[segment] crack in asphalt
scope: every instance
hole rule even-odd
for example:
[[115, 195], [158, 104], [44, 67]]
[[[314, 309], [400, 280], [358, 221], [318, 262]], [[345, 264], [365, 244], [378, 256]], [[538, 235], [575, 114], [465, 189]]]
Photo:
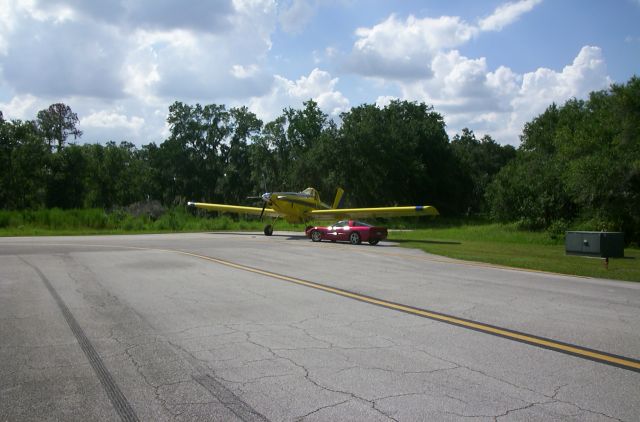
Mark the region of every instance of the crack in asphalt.
[[340, 406], [341, 405], [349, 402], [352, 400], [344, 400], [344, 401], [329, 405], [318, 408], [304, 415], [297, 417], [294, 418], [295, 421], [301, 421], [310, 416], [323, 410]]
[[[373, 399], [367, 399], [349, 391], [333, 388], [323, 384], [312, 376], [308, 368], [290, 357], [281, 355], [277, 352], [315, 349], [324, 350], [329, 349], [338, 350], [366, 350], [385, 349], [391, 346], [376, 346], [352, 348], [348, 347], [343, 347], [312, 334], [309, 329], [297, 326], [293, 323], [288, 325], [302, 332], [312, 340], [328, 344], [330, 347], [300, 347], [284, 348], [270, 347], [259, 342], [252, 337], [252, 333], [261, 333], [261, 330], [244, 330], [224, 325], [233, 332], [224, 334], [244, 333], [246, 343], [252, 344], [269, 352], [274, 357], [261, 359], [245, 360], [241, 364], [282, 360], [286, 361], [302, 370], [305, 379], [318, 388], [335, 393], [345, 395], [364, 403], [383, 416], [391, 420], [396, 420], [393, 416], [379, 408], [379, 402], [392, 398], [415, 395], [424, 395], [429, 393], [423, 391], [396, 395], [377, 397]], [[521, 411], [545, 404], [561, 403], [573, 406], [583, 412], [587, 412], [616, 420], [620, 420], [606, 414], [582, 408], [574, 403], [557, 399], [558, 395], [566, 384], [556, 387], [551, 395], [540, 392], [514, 383], [487, 373], [432, 354], [420, 348], [412, 347], [412, 349], [425, 354], [432, 358], [453, 366], [422, 371], [406, 371], [359, 365], [351, 366], [337, 370], [336, 374], [351, 369], [375, 370], [404, 375], [417, 374], [426, 374], [463, 369], [520, 390], [540, 395], [548, 400], [529, 402], [521, 398], [506, 396], [512, 399], [523, 403], [523, 405], [508, 408], [503, 413], [490, 415], [466, 415], [450, 412], [445, 412], [459, 417], [472, 418], [490, 418], [496, 421]], [[295, 376], [295, 373], [283, 373], [285, 374], [265, 375], [242, 381], [227, 380], [221, 377], [224, 381], [241, 386], [256, 383], [264, 379]], [[301, 420], [324, 409], [338, 406], [352, 400], [350, 399], [325, 405], [295, 419]], [[462, 399], [446, 393], [445, 397], [465, 403]], [[242, 341], [234, 341], [220, 346], [242, 343]], [[376, 336], [363, 336], [357, 338], [370, 338]], [[215, 347], [203, 350], [215, 351]], [[351, 359], [347, 356], [343, 356], [347, 362]], [[206, 360], [194, 358], [206, 364]], [[266, 324], [255, 324], [265, 328]], [[384, 339], [396, 345], [391, 339]], [[236, 357], [228, 360], [236, 360]], [[216, 360], [220, 362], [225, 360]]]
[[144, 382], [146, 384], [153, 389], [155, 399], [165, 411], [175, 417], [177, 416], [172, 409], [170, 409], [168, 405], [166, 400], [161, 397], [159, 390], [162, 384], [157, 385], [151, 382], [147, 377], [147, 376], [142, 369], [142, 365], [137, 360], [131, 353], [130, 351], [141, 346], [139, 345], [133, 345], [126, 348], [125, 351], [126, 354], [129, 358], [130, 362], [134, 365], [135, 370]]
[[359, 396], [352, 392], [334, 389], [322, 384], [318, 381], [312, 378], [308, 369], [303, 365], [286, 356], [282, 356], [275, 352], [272, 348], [253, 341], [250, 337], [250, 333], [247, 333], [248, 338], [248, 342], [263, 348], [273, 355], [274, 357], [288, 361], [296, 367], [300, 368], [304, 373], [304, 378], [317, 387], [323, 390], [345, 395], [347, 395], [353, 398], [369, 404], [371, 408], [390, 420], [398, 422], [397, 420], [380, 409], [377, 408], [375, 402]]
[[226, 408], [243, 421], [269, 421], [266, 417], [254, 409], [217, 379], [221, 379], [212, 368], [209, 367], [207, 362], [197, 358], [189, 351], [180, 345], [171, 341], [167, 341], [167, 343], [177, 349], [195, 370], [196, 374], [190, 377], [203, 387]]

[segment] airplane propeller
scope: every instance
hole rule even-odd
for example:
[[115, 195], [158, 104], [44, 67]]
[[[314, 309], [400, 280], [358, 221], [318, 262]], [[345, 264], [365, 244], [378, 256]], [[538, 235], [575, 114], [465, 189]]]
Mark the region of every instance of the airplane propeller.
[[263, 206], [260, 215], [261, 222], [267, 205], [269, 204], [271, 197], [271, 193], [267, 192], [260, 196], [248, 196], [247, 199], [261, 199], [263, 202]]
[[260, 221], [262, 221], [263, 214], [264, 214], [267, 203], [266, 200], [263, 205], [262, 210], [260, 216]]

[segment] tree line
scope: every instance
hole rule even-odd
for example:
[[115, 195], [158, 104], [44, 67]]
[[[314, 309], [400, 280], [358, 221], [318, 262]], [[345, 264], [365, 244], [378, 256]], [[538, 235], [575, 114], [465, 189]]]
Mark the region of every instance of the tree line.
[[503, 167], [488, 188], [486, 194], [487, 204], [493, 218], [503, 221], [520, 221], [524, 226], [536, 229], [547, 228], [560, 233], [570, 226], [594, 230], [619, 230], [625, 232], [627, 239], [638, 242], [640, 238], [640, 78], [634, 76], [625, 84], [614, 84], [608, 90], [592, 92], [587, 100], [570, 99], [563, 106], [551, 105], [541, 114], [525, 125], [516, 158]]
[[314, 186], [329, 203], [338, 186], [345, 188], [347, 206], [435, 205], [444, 216], [484, 215], [500, 221], [517, 221], [527, 228], [560, 230], [578, 222], [586, 226], [627, 231], [636, 241], [640, 232], [640, 151], [638, 133], [640, 118], [640, 80], [635, 76], [628, 83], [590, 94], [589, 100], [571, 100], [561, 106], [554, 105], [525, 125], [519, 149], [500, 145], [487, 135], [479, 139], [467, 128], [449, 140], [442, 115], [427, 104], [396, 100], [383, 107], [365, 103], [342, 114], [338, 123], [322, 112], [315, 101], [306, 101], [301, 109], [287, 108], [274, 120], [265, 123], [245, 107], [173, 103], [168, 110], [169, 137], [162, 142], [137, 146], [132, 143], [79, 144], [78, 117], [66, 104], [54, 104], [38, 113], [34, 120], [4, 120], [0, 111], [0, 208], [13, 210], [47, 208], [112, 208], [155, 199], [168, 206], [182, 204], [188, 200], [254, 205], [246, 198], [268, 191], [292, 191]]

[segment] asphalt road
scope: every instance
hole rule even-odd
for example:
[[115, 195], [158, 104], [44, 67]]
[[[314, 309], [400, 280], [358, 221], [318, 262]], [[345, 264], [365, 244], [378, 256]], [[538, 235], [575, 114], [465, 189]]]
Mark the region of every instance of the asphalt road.
[[640, 420], [640, 284], [521, 271], [453, 261], [382, 242], [379, 246], [313, 243], [297, 233], [276, 233], [272, 238], [250, 233], [204, 233], [164, 235], [14, 238], [0, 238], [0, 421], [29, 420], [218, 420], [222, 421], [343, 420], [573, 420], [577, 421]]

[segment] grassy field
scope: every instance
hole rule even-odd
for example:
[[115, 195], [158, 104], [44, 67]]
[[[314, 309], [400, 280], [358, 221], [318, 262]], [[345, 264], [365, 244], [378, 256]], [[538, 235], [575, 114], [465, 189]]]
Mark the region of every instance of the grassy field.
[[418, 248], [430, 253], [460, 259], [513, 267], [575, 275], [633, 281], [640, 281], [640, 248], [625, 248], [625, 259], [610, 259], [607, 270], [602, 259], [571, 256], [565, 255], [563, 239], [553, 240], [546, 232], [534, 232], [518, 230], [515, 225], [491, 224], [487, 223], [406, 231], [390, 231], [389, 240], [397, 241], [404, 247]]
[[[128, 234], [151, 233], [214, 231], [225, 230], [246, 231], [250, 230], [261, 231], [266, 223], [255, 220], [236, 219], [226, 216], [213, 218], [194, 215], [183, 208], [179, 207], [168, 211], [158, 218], [154, 219], [147, 216], [134, 216], [122, 211], [106, 212], [100, 209], [65, 210], [55, 209], [28, 211], [0, 211], [0, 236], [80, 235], [105, 234]], [[283, 221], [278, 221], [277, 230], [285, 230], [304, 231], [304, 225], [293, 225]]]
[[[482, 221], [460, 220], [449, 221], [440, 218], [435, 220], [390, 220], [385, 224], [391, 229], [414, 229], [409, 231], [390, 231], [390, 239], [405, 247], [418, 248], [430, 253], [461, 259], [514, 267], [584, 276], [634, 281], [640, 281], [640, 248], [626, 248], [624, 259], [610, 259], [608, 270], [601, 259], [565, 256], [563, 239], [552, 239], [548, 233], [518, 230], [515, 224], [490, 224]], [[122, 211], [106, 212], [100, 209], [66, 210], [55, 209], [32, 211], [0, 211], [0, 236], [76, 235], [219, 231], [223, 230], [246, 231], [261, 231], [266, 223], [253, 219], [235, 219], [225, 216], [215, 218], [194, 215], [180, 207], [168, 211], [155, 220], [146, 216], [134, 216]], [[304, 231], [304, 225], [293, 225], [278, 220], [276, 230]]]

